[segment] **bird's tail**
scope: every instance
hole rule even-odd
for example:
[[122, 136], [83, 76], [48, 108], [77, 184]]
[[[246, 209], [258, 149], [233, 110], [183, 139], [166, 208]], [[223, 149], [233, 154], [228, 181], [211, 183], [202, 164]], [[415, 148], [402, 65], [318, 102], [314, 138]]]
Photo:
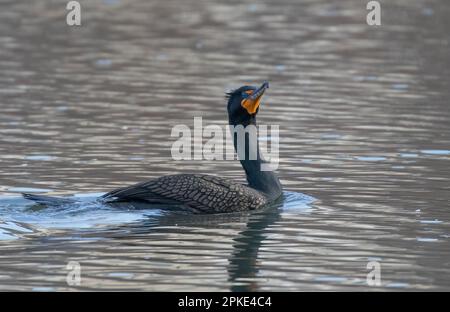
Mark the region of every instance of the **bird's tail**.
[[40, 195], [25, 193], [21, 194], [25, 199], [33, 201], [40, 204], [47, 205], [55, 206], [74, 203], [75, 201], [74, 199], [58, 197], [54, 197], [50, 196]]

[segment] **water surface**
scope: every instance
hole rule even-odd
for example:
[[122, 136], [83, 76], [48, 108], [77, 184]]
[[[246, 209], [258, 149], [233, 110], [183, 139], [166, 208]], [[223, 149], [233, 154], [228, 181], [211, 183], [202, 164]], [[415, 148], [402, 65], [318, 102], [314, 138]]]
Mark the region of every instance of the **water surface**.
[[[65, 23], [65, 1], [6, 1], [0, 4], [0, 290], [220, 290], [450, 290], [450, 272], [450, 109], [449, 4], [443, 0], [382, 2], [382, 26], [372, 28], [366, 24], [366, 1], [282, 0], [249, 1], [189, 0], [146, 1], [142, 0], [82, 1], [82, 27], [68, 27]], [[244, 181], [243, 171], [236, 161], [173, 161], [170, 153], [172, 125], [180, 124], [193, 125], [193, 117], [202, 116], [204, 124], [226, 124], [224, 91], [242, 84], [259, 83], [266, 79], [272, 83], [259, 114], [259, 123], [280, 125], [280, 175], [289, 199], [272, 210], [255, 213], [209, 216], [170, 215], [157, 210], [119, 211], [88, 204], [66, 209], [36, 209], [17, 195], [22, 191], [89, 196], [165, 174], [191, 172], [213, 174]], [[67, 262], [78, 261], [82, 269], [82, 284], [75, 287], [66, 284]], [[381, 287], [366, 285], [367, 264], [373, 260], [381, 264]]]

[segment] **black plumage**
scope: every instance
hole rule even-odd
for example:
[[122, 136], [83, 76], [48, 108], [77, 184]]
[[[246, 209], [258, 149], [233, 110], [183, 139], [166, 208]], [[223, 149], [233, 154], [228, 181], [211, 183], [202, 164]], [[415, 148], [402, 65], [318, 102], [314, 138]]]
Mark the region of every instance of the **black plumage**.
[[235, 182], [231, 180], [208, 175], [188, 174], [179, 174], [177, 175], [169, 175], [121, 189], [115, 190], [104, 195], [103, 199], [108, 202], [133, 201], [143, 201], [151, 203], [164, 204], [183, 210], [187, 210], [197, 213], [223, 213], [258, 209], [268, 203], [268, 198], [259, 192], [247, 186]]

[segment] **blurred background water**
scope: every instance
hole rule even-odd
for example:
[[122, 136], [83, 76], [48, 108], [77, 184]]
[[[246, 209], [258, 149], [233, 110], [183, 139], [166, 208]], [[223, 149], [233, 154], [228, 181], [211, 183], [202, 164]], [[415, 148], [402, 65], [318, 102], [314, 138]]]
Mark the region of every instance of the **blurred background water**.
[[[66, 26], [66, 1], [49, 0], [33, 1], [0, 0], [0, 290], [278, 290], [450, 290], [450, 184], [450, 55], [449, 51], [450, 5], [446, 0], [414, 0], [382, 1], [382, 25], [377, 27], [366, 25], [366, 1], [284, 0], [245, 1], [193, 0], [81, 0], [81, 27]], [[172, 125], [181, 124], [193, 125], [193, 117], [202, 116], [204, 124], [226, 124], [224, 91], [242, 84], [255, 84], [267, 79], [272, 83], [259, 114], [259, 123], [280, 125], [280, 176], [287, 192], [287, 201], [274, 210], [253, 214], [214, 216], [176, 216], [157, 211], [112, 210], [88, 204], [69, 209], [38, 209], [18, 197], [22, 191], [62, 194], [77, 193], [86, 200], [99, 193], [169, 173], [202, 172], [245, 181], [239, 162], [221, 161], [173, 161], [170, 154]], [[82, 285], [73, 288], [66, 283], [68, 261], [79, 261], [82, 269]], [[371, 287], [366, 284], [367, 262], [378, 261], [381, 266], [381, 287]]]

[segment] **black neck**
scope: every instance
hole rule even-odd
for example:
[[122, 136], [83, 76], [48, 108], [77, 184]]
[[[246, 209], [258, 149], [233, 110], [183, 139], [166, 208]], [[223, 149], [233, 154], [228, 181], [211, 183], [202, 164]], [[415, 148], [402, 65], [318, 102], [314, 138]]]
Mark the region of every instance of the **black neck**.
[[[282, 192], [282, 186], [276, 174], [272, 171], [262, 171], [261, 167], [264, 163], [268, 164], [261, 156], [258, 139], [256, 134], [256, 142], [251, 142], [254, 144], [250, 144], [250, 136], [246, 131], [245, 136], [245, 156], [240, 160], [241, 164], [245, 171], [247, 180], [250, 187], [259, 191], [267, 195], [270, 199], [274, 200], [280, 196]], [[256, 128], [256, 121], [254, 117], [248, 122], [240, 123], [244, 128], [250, 125], [254, 125]], [[237, 153], [238, 137], [236, 133], [232, 133], [234, 146]], [[238, 124], [230, 120], [229, 124], [236, 127]], [[251, 149], [256, 149], [256, 158], [250, 158], [250, 155], [255, 155], [255, 151]], [[249, 160], [254, 159], [256, 160]]]

